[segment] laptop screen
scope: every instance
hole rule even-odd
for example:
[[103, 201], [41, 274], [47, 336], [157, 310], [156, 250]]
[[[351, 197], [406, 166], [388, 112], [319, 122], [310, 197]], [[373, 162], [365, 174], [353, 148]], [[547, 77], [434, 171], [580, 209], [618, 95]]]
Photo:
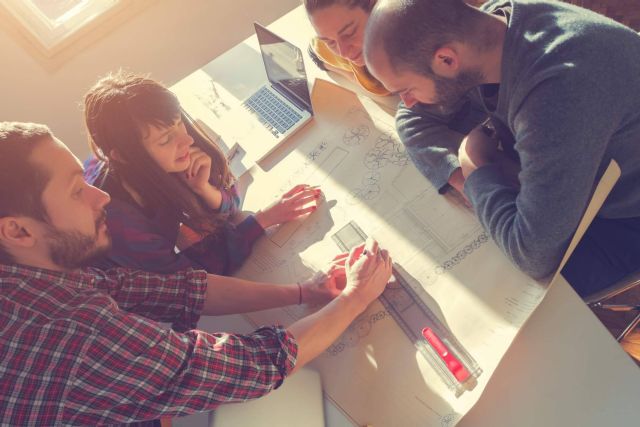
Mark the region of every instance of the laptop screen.
[[300, 49], [269, 31], [258, 23], [254, 24], [264, 63], [268, 79], [274, 85], [286, 90], [290, 94], [294, 95], [297, 100], [303, 103], [307, 110], [311, 111], [311, 103], [302, 53]]

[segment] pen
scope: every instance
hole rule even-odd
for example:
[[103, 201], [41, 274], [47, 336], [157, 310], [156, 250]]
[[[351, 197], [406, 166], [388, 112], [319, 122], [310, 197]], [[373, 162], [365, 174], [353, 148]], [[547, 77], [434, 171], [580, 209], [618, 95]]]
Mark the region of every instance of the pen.
[[470, 373], [464, 366], [449, 350], [431, 328], [424, 328], [421, 333], [425, 339], [441, 358], [445, 364], [447, 368], [460, 383], [462, 383], [470, 377]]

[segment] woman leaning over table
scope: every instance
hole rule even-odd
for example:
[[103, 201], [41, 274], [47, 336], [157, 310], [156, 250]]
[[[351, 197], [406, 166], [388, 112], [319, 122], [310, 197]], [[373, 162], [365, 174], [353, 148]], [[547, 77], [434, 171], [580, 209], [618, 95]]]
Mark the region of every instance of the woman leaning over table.
[[309, 18], [317, 34], [312, 40], [309, 47], [309, 52], [312, 58], [320, 68], [338, 73], [357, 83], [366, 90], [375, 95], [386, 96], [391, 93], [370, 74], [365, 65], [362, 50], [365, 28], [370, 12], [375, 4], [376, 0], [302, 0]]

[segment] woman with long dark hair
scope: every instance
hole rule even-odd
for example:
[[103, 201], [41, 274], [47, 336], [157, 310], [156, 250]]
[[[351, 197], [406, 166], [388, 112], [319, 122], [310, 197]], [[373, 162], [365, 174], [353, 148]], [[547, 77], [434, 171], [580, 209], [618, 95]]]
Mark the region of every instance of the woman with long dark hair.
[[[112, 238], [112, 249], [109, 257], [100, 263], [99, 267], [121, 266], [156, 272], [166, 273], [191, 268], [203, 269], [215, 274], [229, 275], [243, 263], [254, 243], [268, 227], [312, 212], [320, 195], [319, 189], [303, 185], [296, 186], [272, 205], [234, 225], [232, 219], [240, 201], [226, 159], [219, 147], [193, 123], [181, 108], [177, 97], [163, 85], [147, 77], [121, 71], [109, 75], [98, 81], [85, 96], [85, 121], [94, 155], [85, 164], [85, 176], [88, 182], [108, 192], [113, 200], [107, 207], [107, 222]], [[186, 246], [182, 240], [192, 241], [195, 234], [199, 241], [177, 253], [176, 246]], [[186, 233], [192, 237], [184, 239]]]

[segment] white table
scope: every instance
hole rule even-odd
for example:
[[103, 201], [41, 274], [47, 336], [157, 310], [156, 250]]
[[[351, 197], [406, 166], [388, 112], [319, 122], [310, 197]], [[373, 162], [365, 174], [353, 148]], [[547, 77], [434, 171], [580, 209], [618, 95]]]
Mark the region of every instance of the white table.
[[[523, 328], [491, 379], [479, 402], [458, 425], [465, 427], [506, 427], [636, 425], [640, 420], [640, 371], [565, 281], [561, 281], [554, 286]], [[254, 37], [228, 51], [201, 69], [238, 99], [244, 99], [267, 80]], [[305, 49], [312, 32], [301, 6], [276, 21], [270, 28], [283, 37]], [[239, 316], [228, 316], [221, 318], [203, 318], [201, 327], [208, 330], [226, 329], [241, 332], [251, 330], [251, 325]], [[328, 402], [325, 407], [328, 426], [351, 426], [350, 422]], [[329, 76], [311, 63], [306, 63], [310, 78], [319, 77], [335, 80], [358, 91], [354, 86], [342, 79]], [[381, 99], [386, 105], [393, 107], [397, 100]], [[285, 144], [295, 144], [297, 138], [293, 138]]]

